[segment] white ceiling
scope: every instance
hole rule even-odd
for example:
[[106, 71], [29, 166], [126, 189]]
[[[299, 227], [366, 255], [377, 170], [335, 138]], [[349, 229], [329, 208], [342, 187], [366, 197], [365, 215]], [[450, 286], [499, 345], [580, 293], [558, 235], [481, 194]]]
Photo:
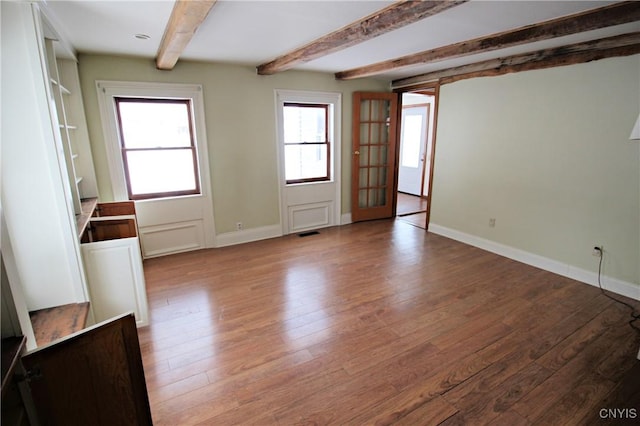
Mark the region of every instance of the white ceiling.
[[[392, 1], [349, 0], [317, 1], [261, 1], [219, 0], [182, 54], [181, 60], [190, 60], [233, 63], [257, 66], [387, 6]], [[297, 69], [329, 72], [334, 73], [525, 25], [614, 3], [610, 1], [497, 1], [474, 0], [360, 44], [295, 67]], [[172, 0], [148, 1], [109, 1], [47, 0], [45, 7], [62, 34], [79, 53], [98, 53], [155, 58], [162, 36], [173, 6]], [[604, 29], [463, 58], [396, 70], [377, 76], [390, 80], [473, 62], [640, 30], [640, 21]], [[140, 40], [133, 36], [139, 33], [150, 35], [150, 40]]]

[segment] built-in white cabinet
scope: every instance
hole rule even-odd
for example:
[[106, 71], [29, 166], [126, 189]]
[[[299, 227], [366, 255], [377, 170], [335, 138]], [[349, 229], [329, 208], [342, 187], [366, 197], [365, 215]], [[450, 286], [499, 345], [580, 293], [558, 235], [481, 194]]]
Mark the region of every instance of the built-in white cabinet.
[[134, 202], [108, 203], [97, 203], [97, 186], [76, 61], [62, 50], [58, 34], [45, 19], [43, 23], [46, 65], [56, 110], [64, 155], [64, 164], [69, 180], [70, 191], [78, 237], [81, 241], [80, 248], [91, 312], [96, 323], [129, 312], [134, 312], [137, 326], [148, 325], [146, 294]]
[[[27, 350], [39, 345], [33, 331], [33, 314], [54, 309], [89, 304], [88, 325], [124, 312], [134, 311], [139, 326], [147, 323], [146, 294], [135, 214], [113, 214], [106, 220], [96, 208], [98, 193], [76, 62], [73, 50], [59, 35], [44, 12], [47, 4], [38, 2], [0, 2], [2, 57], [2, 167], [0, 215], [2, 219], [2, 259], [11, 283], [11, 297], [21, 333], [27, 336]], [[92, 222], [109, 223], [111, 229], [121, 228], [122, 221], [135, 232], [114, 238], [94, 235]]]
[[64, 167], [67, 172], [78, 237], [81, 241], [80, 248], [91, 310], [94, 322], [100, 322], [131, 311], [135, 314], [137, 326], [148, 325], [146, 294], [134, 202], [96, 204], [97, 186], [83, 104], [76, 61], [63, 51], [58, 34], [45, 19], [43, 25], [46, 66], [57, 115], [57, 123], [60, 133], [64, 155]]
[[[72, 202], [58, 115], [46, 60], [45, 36], [39, 4], [27, 2], [0, 2], [2, 66], [0, 76], [2, 83], [2, 127], [1, 183], [2, 233], [2, 256], [13, 283], [20, 292], [12, 290], [22, 331], [28, 336], [27, 349], [32, 349], [36, 343], [30, 332], [29, 312], [67, 304], [88, 302], [88, 299]], [[19, 294], [21, 302], [15, 301]]]
[[128, 312], [134, 312], [137, 326], [148, 326], [148, 313], [145, 282], [142, 263], [134, 203], [130, 202], [101, 203], [97, 204], [94, 215], [90, 219], [82, 236], [81, 251], [87, 279], [92, 308], [97, 323]]

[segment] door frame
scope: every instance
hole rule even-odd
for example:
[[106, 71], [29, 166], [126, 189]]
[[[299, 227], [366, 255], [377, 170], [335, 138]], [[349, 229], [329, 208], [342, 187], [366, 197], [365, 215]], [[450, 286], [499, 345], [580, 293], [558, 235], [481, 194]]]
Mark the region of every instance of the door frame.
[[[400, 145], [400, 155], [398, 159], [398, 171], [400, 172], [402, 166], [402, 156], [404, 141], [403, 135], [402, 120], [405, 111], [411, 108], [424, 108], [426, 111], [426, 126], [424, 139], [420, 143], [420, 165], [418, 166], [420, 169], [420, 180], [419, 197], [424, 198], [424, 181], [426, 168], [425, 166], [429, 137], [428, 130], [430, 127], [431, 122], [430, 118], [431, 110], [431, 103], [422, 103], [420, 104], [402, 105], [399, 125], [400, 129], [398, 144]], [[400, 173], [398, 175], [398, 187], [399, 183]], [[424, 152], [421, 150], [424, 146]]]
[[[402, 93], [414, 93], [434, 96], [434, 103], [433, 120], [430, 124], [431, 128], [431, 149], [429, 153], [431, 160], [429, 163], [429, 180], [428, 187], [426, 216], [425, 225], [425, 232], [428, 231], [430, 219], [435, 157], [437, 128], [439, 104], [440, 92], [440, 83], [436, 81], [409, 87], [393, 89], [393, 92], [399, 94], [396, 131], [396, 139], [401, 137], [402, 98]], [[393, 217], [397, 215], [398, 174], [399, 172], [400, 148], [400, 143], [397, 143], [395, 155], [396, 159], [394, 170], [394, 187], [393, 210]]]

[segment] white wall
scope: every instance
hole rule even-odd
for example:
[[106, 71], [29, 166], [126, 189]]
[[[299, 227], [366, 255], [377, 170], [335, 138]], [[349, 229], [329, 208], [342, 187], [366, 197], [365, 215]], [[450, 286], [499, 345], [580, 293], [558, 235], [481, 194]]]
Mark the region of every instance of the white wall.
[[[577, 271], [597, 272], [598, 259], [592, 256], [592, 246], [604, 245], [604, 275], [632, 286], [640, 284], [640, 174], [638, 141], [629, 141], [629, 135], [640, 108], [640, 55], [570, 66], [461, 81], [441, 87], [431, 221], [437, 231], [454, 231], [460, 235], [516, 249], [551, 261]], [[496, 218], [496, 228], [489, 227], [489, 218]]]

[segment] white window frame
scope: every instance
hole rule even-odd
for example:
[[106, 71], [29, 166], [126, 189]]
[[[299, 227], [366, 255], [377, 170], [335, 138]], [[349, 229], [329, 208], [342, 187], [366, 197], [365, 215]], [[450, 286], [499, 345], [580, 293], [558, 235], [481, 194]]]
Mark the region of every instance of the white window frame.
[[190, 99], [191, 101], [194, 124], [194, 135], [198, 161], [201, 194], [185, 195], [176, 196], [175, 198], [203, 196], [211, 200], [210, 179], [206, 135], [204, 105], [201, 85], [193, 84], [183, 84], [107, 81], [98, 80], [96, 85], [109, 171], [114, 201], [129, 200], [121, 151], [120, 133], [118, 129], [115, 97], [132, 97], [170, 99]]

